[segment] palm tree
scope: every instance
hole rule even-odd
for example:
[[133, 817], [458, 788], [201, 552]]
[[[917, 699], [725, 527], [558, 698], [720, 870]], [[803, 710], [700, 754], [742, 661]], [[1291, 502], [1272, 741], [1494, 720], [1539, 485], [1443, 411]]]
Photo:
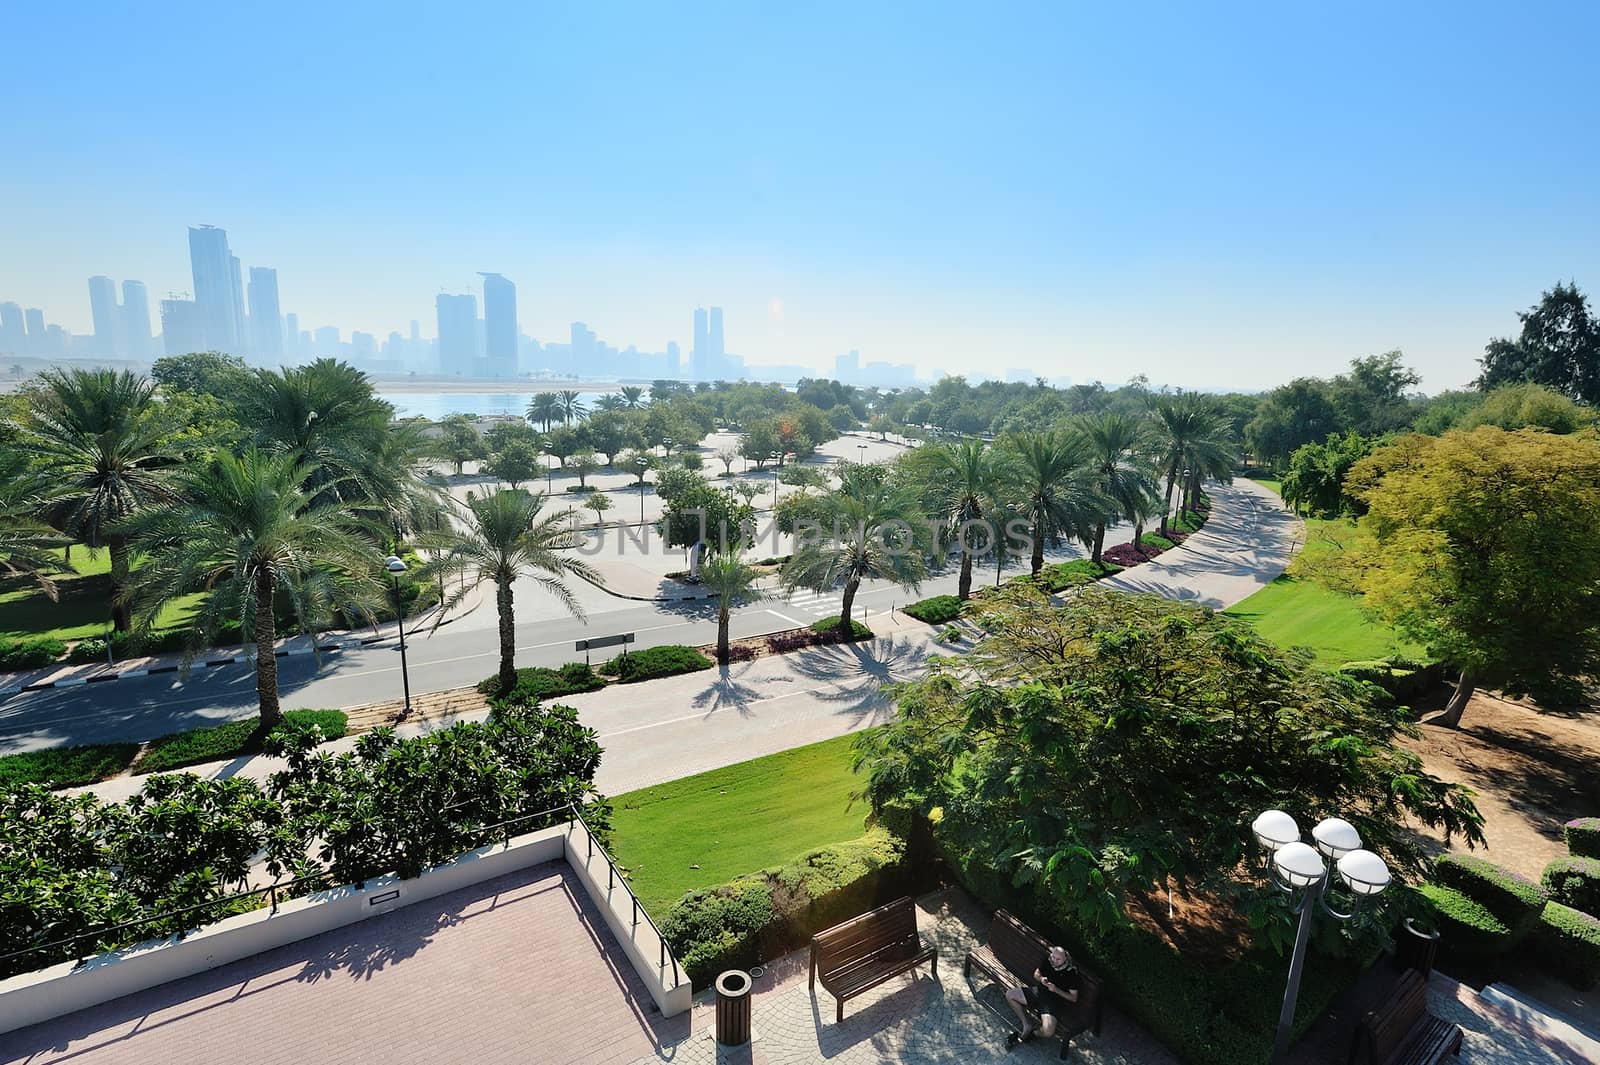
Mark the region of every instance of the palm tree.
[[315, 608], [326, 605], [369, 622], [384, 590], [376, 565], [378, 554], [368, 528], [331, 494], [306, 488], [317, 480], [316, 472], [294, 454], [249, 448], [237, 455], [221, 451], [183, 473], [174, 500], [134, 516], [128, 531], [146, 546], [150, 561], [138, 572], [129, 595], [139, 629], [148, 629], [164, 606], [182, 596], [201, 590], [207, 595], [194, 623], [193, 645], [197, 647], [224, 619], [237, 618], [255, 641], [260, 737], [282, 721], [277, 679], [275, 599], [287, 601], [303, 630], [320, 621]]
[[462, 527], [452, 530], [429, 543], [440, 555], [431, 569], [443, 575], [458, 574], [464, 582], [447, 605], [452, 605], [486, 581], [495, 584], [500, 656], [497, 678], [500, 692], [509, 692], [516, 684], [513, 584], [522, 575], [531, 574], [538, 585], [558, 599], [576, 618], [586, 617], [563, 577], [570, 574], [595, 582], [599, 579], [588, 563], [562, 553], [579, 542], [567, 529], [568, 515], [558, 512], [540, 516], [545, 500], [544, 494], [503, 489], [480, 496], [469, 494]]
[[537, 423], [541, 429], [548, 431], [552, 423], [561, 417], [561, 401], [555, 393], [547, 392], [539, 392], [532, 399], [526, 411], [526, 417], [530, 424]]
[[614, 393], [607, 393], [602, 395], [595, 401], [594, 408], [597, 412], [615, 412], [623, 409], [624, 403], [621, 397]]
[[29, 397], [30, 405], [22, 443], [54, 485], [44, 517], [56, 529], [93, 549], [106, 548], [110, 555], [110, 611], [116, 631], [127, 631], [130, 625], [126, 596], [133, 546], [123, 524], [142, 509], [170, 499], [170, 471], [181, 455], [161, 416], [153, 382], [123, 370], [44, 370]]
[[645, 405], [645, 389], [639, 386], [621, 386], [620, 391], [620, 396], [623, 405], [623, 409], [630, 410], [642, 409]]
[[559, 406], [561, 419], [566, 423], [582, 422], [587, 416], [587, 408], [581, 401], [581, 394], [575, 391], [561, 391], [559, 395]]
[[732, 610], [736, 607], [750, 604], [771, 598], [771, 594], [755, 586], [763, 574], [744, 561], [736, 550], [714, 554], [700, 568], [701, 583], [718, 601], [718, 617], [717, 661], [726, 666], [730, 656], [729, 628]]
[[53, 602], [57, 597], [56, 585], [48, 574], [61, 570], [63, 562], [52, 549], [71, 543], [37, 516], [45, 507], [47, 497], [44, 479], [29, 466], [24, 455], [15, 450], [2, 450], [0, 454], [0, 574], [30, 578]]
[[1078, 425], [1090, 448], [1095, 469], [1096, 488], [1109, 507], [1099, 515], [1094, 528], [1091, 559], [1097, 564], [1101, 562], [1107, 525], [1118, 518], [1138, 520], [1142, 501], [1156, 498], [1159, 490], [1154, 470], [1145, 457], [1146, 429], [1141, 420], [1125, 413], [1107, 412], [1080, 418]]
[[1077, 432], [1052, 430], [1014, 435], [1007, 441], [1014, 458], [1016, 486], [1022, 497], [1020, 509], [1031, 526], [1031, 573], [1036, 579], [1042, 570], [1045, 541], [1057, 542], [1067, 536], [1077, 536], [1092, 525], [1101, 508], [1098, 494], [1095, 490], [1092, 458], [1087, 442]]
[[1180, 506], [1186, 510], [1190, 502], [1191, 488], [1207, 477], [1228, 475], [1232, 466], [1232, 449], [1227, 439], [1224, 423], [1203, 396], [1197, 393], [1180, 393], [1160, 400], [1155, 405], [1156, 425], [1160, 440], [1157, 451], [1161, 472], [1166, 482], [1160, 531], [1167, 533], [1174, 492], [1180, 478], [1184, 479], [1184, 490]]
[[384, 439], [390, 430], [393, 407], [376, 396], [366, 375], [348, 364], [328, 357], [302, 367], [255, 371], [255, 379], [239, 401], [238, 420], [251, 431], [257, 446], [290, 454], [304, 466], [314, 481], [306, 487], [348, 503], [381, 500], [392, 487], [386, 484], [397, 472], [384, 467], [382, 460], [392, 454]]
[[[955, 529], [961, 554], [958, 594], [963, 601], [970, 597], [974, 554], [971, 548], [970, 523], [981, 522], [991, 508], [1004, 480], [1004, 464], [1000, 454], [980, 440], [974, 439], [949, 444], [933, 445], [912, 453], [913, 462], [920, 468], [930, 512]], [[987, 529], [990, 542], [1001, 532], [990, 522]]]
[[838, 638], [852, 641], [851, 614], [854, 598], [862, 580], [868, 577], [891, 580], [915, 592], [926, 573], [926, 559], [929, 549], [926, 521], [914, 489], [891, 485], [882, 467], [854, 465], [842, 473], [840, 487], [820, 498], [819, 524], [831, 530], [831, 537], [797, 537], [795, 551], [779, 573], [783, 587], [827, 591], [843, 585]]

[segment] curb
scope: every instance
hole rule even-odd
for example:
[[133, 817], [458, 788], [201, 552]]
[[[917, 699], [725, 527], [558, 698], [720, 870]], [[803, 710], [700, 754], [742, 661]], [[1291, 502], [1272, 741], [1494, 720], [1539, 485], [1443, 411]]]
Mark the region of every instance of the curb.
[[654, 597], [634, 595], [616, 591], [602, 582], [590, 579], [586, 576], [579, 574], [586, 582], [609, 595], [619, 599], [642, 602], [669, 603], [702, 601], [716, 598], [715, 593], [706, 592], [693, 595], [673, 597]]

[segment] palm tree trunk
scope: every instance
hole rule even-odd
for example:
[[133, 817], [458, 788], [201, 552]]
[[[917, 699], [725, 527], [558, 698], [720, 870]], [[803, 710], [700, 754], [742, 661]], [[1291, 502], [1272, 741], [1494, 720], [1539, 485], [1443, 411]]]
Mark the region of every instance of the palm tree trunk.
[[502, 694], [509, 693], [516, 685], [513, 592], [510, 580], [496, 580], [496, 598], [500, 655], [498, 674], [499, 689]]
[[259, 720], [256, 732], [259, 737], [264, 737], [283, 721], [278, 689], [278, 669], [275, 651], [275, 618], [273, 606], [275, 587], [270, 569], [263, 567], [256, 577], [254, 635], [256, 643], [256, 685], [258, 694]]
[[1160, 535], [1165, 536], [1169, 530], [1168, 522], [1177, 475], [1175, 468], [1168, 475], [1164, 501], [1164, 506], [1160, 528]]
[[131, 615], [130, 604], [124, 600], [130, 568], [130, 549], [126, 536], [115, 535], [108, 537], [106, 541], [110, 557], [110, 576], [111, 614], [114, 630], [118, 632], [126, 632], [130, 629]]
[[963, 546], [960, 573], [958, 583], [958, 598], [964, 601], [970, 598], [972, 582], [973, 559], [971, 553]]
[[1103, 521], [1097, 524], [1093, 545], [1092, 554], [1092, 561], [1097, 565], [1101, 563], [1103, 550], [1103, 546], [1106, 530], [1106, 523]]
[[1038, 578], [1042, 570], [1044, 550], [1044, 525], [1042, 521], [1036, 521], [1033, 527], [1030, 562], [1031, 566], [1031, 574], [1034, 579]]
[[851, 624], [851, 614], [854, 598], [860, 583], [860, 578], [852, 577], [845, 586], [842, 598], [839, 619], [839, 639], [848, 642], [854, 639], [853, 628]]
[[730, 657], [729, 635], [730, 621], [730, 610], [725, 606], [720, 606], [718, 620], [717, 659], [720, 665], [727, 665]]
[[1464, 709], [1476, 689], [1475, 679], [1469, 671], [1463, 670], [1451, 697], [1442, 713], [1430, 723], [1454, 729], [1459, 727]]

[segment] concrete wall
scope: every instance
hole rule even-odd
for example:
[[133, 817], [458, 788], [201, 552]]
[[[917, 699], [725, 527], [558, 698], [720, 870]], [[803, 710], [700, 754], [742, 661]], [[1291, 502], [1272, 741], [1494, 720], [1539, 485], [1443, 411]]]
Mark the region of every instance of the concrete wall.
[[[410, 881], [391, 876], [368, 882], [365, 888], [340, 887], [281, 904], [275, 914], [264, 908], [211, 924], [184, 937], [153, 940], [93, 957], [80, 966], [70, 961], [0, 982], [0, 1034], [194, 974], [515, 871], [565, 857], [567, 826], [557, 826], [467, 853]], [[592, 880], [578, 873], [652, 993], [661, 985], [653, 963], [643, 968], [633, 947], [618, 929], [628, 927], [612, 913], [603, 893], [593, 892]], [[585, 829], [578, 824], [573, 831], [581, 836]]]

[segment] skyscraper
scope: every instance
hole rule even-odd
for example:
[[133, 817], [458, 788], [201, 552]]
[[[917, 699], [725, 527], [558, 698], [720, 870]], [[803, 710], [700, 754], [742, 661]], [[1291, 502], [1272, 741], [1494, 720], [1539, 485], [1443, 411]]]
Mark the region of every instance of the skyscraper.
[[141, 359], [149, 358], [153, 353], [150, 313], [146, 286], [138, 280], [123, 280], [122, 286], [121, 333], [126, 353], [130, 358]]
[[249, 274], [248, 302], [252, 354], [257, 361], [265, 365], [275, 367], [281, 364], [284, 355], [277, 275], [275, 269], [263, 267], [251, 267]]
[[37, 308], [27, 308], [25, 314], [27, 348], [30, 353], [43, 354], [49, 352], [49, 341], [42, 310]]
[[206, 335], [203, 321], [197, 303], [188, 299], [171, 298], [160, 301], [160, 313], [165, 353], [170, 356], [205, 350], [206, 346]]
[[478, 343], [477, 299], [471, 294], [456, 295], [440, 294], [436, 299], [439, 371], [444, 374], [463, 376], [470, 376], [474, 374]]
[[120, 353], [123, 347], [118, 338], [118, 306], [115, 282], [109, 277], [99, 275], [89, 278], [88, 283], [94, 332], [94, 350], [98, 355], [109, 356]]
[[690, 377], [697, 380], [708, 379], [707, 374], [709, 367], [710, 345], [707, 313], [704, 308], [696, 308], [694, 314], [694, 338], [691, 353]]
[[8, 354], [23, 354], [27, 349], [27, 335], [21, 306], [13, 302], [0, 303], [0, 350]]
[[501, 378], [516, 376], [518, 327], [516, 313], [516, 285], [498, 273], [479, 273], [483, 280], [485, 355], [484, 376]]
[[189, 238], [196, 311], [200, 320], [205, 347], [228, 353], [240, 353], [242, 349], [242, 310], [240, 304], [237, 262], [229, 248], [225, 231], [208, 225], [189, 228]]

